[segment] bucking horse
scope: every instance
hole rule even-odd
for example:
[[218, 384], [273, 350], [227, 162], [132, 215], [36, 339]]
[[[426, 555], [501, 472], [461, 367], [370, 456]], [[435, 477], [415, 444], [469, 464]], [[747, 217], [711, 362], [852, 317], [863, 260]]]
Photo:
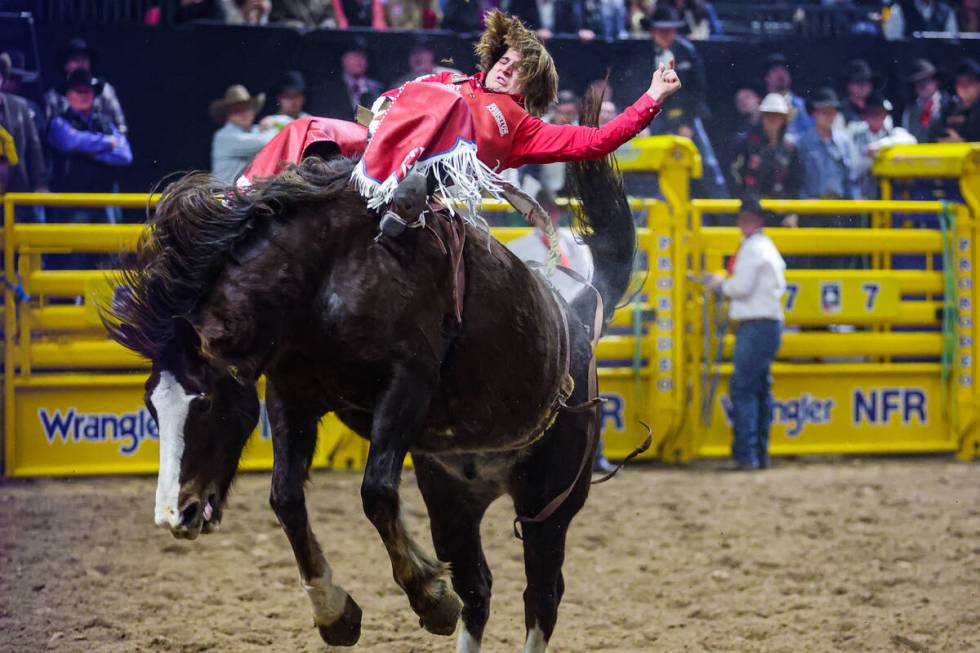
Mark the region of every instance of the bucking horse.
[[[361, 488], [362, 508], [387, 548], [394, 577], [426, 630], [451, 636], [462, 616], [458, 651], [478, 651], [489, 612], [492, 577], [481, 546], [480, 524], [488, 505], [506, 493], [513, 499], [524, 550], [526, 652], [546, 651], [564, 589], [562, 567], [569, 524], [586, 500], [599, 426], [593, 344], [629, 285], [635, 249], [635, 228], [619, 176], [608, 159], [570, 165], [582, 205], [576, 229], [594, 255], [594, 281], [567, 306], [539, 272], [533, 271], [483, 230], [468, 224], [461, 250], [466, 279], [459, 319], [454, 291], [458, 271], [447, 251], [446, 235], [433, 228], [409, 230], [395, 239], [379, 235], [378, 216], [349, 184], [354, 160], [313, 156], [239, 193], [201, 174], [188, 175], [167, 187], [130, 266], [120, 273], [121, 290], [103, 317], [113, 339], [152, 361], [144, 401], [159, 426], [160, 464], [155, 505], [155, 523], [188, 540], [217, 530], [242, 451], [261, 414], [256, 380], [264, 374], [274, 453], [270, 503], [290, 542], [321, 638], [330, 645], [354, 645], [360, 636], [362, 609], [336, 581], [310, 525], [304, 490], [316, 443], [318, 422], [329, 412], [371, 443]], [[435, 557], [412, 539], [400, 513], [399, 487], [403, 464], [410, 452], [430, 521]]]

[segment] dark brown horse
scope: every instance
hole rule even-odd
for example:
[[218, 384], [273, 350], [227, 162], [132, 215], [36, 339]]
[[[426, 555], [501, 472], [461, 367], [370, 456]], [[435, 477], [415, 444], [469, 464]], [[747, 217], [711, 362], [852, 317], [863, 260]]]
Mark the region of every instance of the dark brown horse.
[[[378, 531], [391, 558], [393, 574], [427, 631], [452, 635], [462, 611], [459, 651], [477, 651], [489, 612], [491, 577], [481, 546], [479, 524], [488, 505], [508, 493], [521, 517], [546, 516], [522, 525], [527, 582], [524, 594], [528, 651], [544, 651], [554, 628], [565, 583], [561, 572], [568, 524], [587, 498], [590, 476], [581, 466], [593, 456], [598, 410], [564, 410], [589, 400], [595, 293], [584, 291], [566, 308], [542, 279], [497, 242], [470, 226], [463, 253], [467, 274], [462, 322], [455, 319], [451, 265], [439, 239], [426, 229], [412, 230], [396, 239], [378, 238], [378, 219], [348, 185], [352, 160], [311, 158], [243, 194], [218, 201], [226, 191], [201, 175], [187, 177], [168, 187], [107, 322], [114, 339], [153, 361], [144, 399], [159, 425], [161, 457], [155, 508], [156, 523], [187, 539], [215, 530], [243, 448], [260, 415], [255, 380], [265, 373], [275, 458], [270, 501], [291, 543], [322, 639], [333, 645], [353, 645], [360, 635], [361, 609], [335, 581], [309, 524], [303, 488], [316, 444], [317, 422], [330, 411], [371, 443], [361, 491], [364, 511]], [[580, 227], [595, 257], [595, 283], [609, 315], [629, 283], [636, 234], [623, 190], [607, 161], [579, 165], [577, 174], [585, 215]], [[437, 559], [428, 554], [410, 536], [400, 516], [398, 486], [407, 453], [413, 454], [418, 484], [428, 509]]]

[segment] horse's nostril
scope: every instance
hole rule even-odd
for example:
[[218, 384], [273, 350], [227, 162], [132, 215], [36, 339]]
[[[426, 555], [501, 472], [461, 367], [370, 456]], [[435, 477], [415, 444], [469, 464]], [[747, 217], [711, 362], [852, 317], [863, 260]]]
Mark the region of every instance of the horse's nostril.
[[198, 501], [194, 501], [186, 506], [181, 513], [181, 525], [190, 525], [196, 520], [201, 509], [201, 503]]

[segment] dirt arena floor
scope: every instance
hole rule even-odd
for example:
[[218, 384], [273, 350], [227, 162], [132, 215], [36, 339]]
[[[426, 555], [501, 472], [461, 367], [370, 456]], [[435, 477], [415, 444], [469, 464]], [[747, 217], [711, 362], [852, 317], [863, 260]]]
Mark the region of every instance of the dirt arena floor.
[[[980, 468], [944, 459], [779, 462], [766, 473], [737, 474], [700, 466], [689, 469], [634, 467], [604, 486], [598, 486], [572, 528], [565, 569], [567, 589], [551, 651], [571, 651], [980, 652]], [[144, 478], [19, 482], [0, 484], [0, 651], [171, 652], [323, 651], [285, 538], [267, 505], [268, 476], [251, 473], [240, 478], [220, 532], [188, 543], [152, 527], [154, 479]], [[424, 633], [392, 579], [384, 548], [360, 510], [357, 475], [319, 472], [313, 478], [309, 501], [316, 528], [337, 577], [365, 609], [359, 650], [383, 652], [452, 651], [456, 642]], [[484, 538], [495, 579], [493, 609], [484, 651], [521, 651], [523, 638], [521, 545], [511, 535], [511, 504], [502, 500], [493, 506], [484, 524]], [[405, 512], [416, 534], [428, 540], [423, 508], [411, 474], [405, 475]]]

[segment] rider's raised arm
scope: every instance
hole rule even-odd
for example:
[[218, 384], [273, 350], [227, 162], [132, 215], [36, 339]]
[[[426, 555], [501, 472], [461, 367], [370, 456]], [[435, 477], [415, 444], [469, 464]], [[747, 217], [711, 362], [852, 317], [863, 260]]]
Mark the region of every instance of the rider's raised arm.
[[528, 115], [519, 123], [514, 136], [511, 159], [507, 163], [507, 167], [515, 167], [530, 163], [540, 163], [565, 162], [600, 158], [614, 151], [641, 131], [660, 112], [660, 105], [646, 93], [620, 115], [601, 128], [566, 125], [552, 125], [538, 118]]
[[682, 87], [671, 62], [669, 67], [662, 65], [654, 72], [649, 90], [621, 114], [602, 127], [598, 128], [569, 125], [552, 125], [528, 115], [519, 124], [515, 133], [510, 158], [505, 167], [515, 167], [529, 163], [565, 162], [600, 158], [614, 151], [641, 131], [659, 112], [664, 100]]

